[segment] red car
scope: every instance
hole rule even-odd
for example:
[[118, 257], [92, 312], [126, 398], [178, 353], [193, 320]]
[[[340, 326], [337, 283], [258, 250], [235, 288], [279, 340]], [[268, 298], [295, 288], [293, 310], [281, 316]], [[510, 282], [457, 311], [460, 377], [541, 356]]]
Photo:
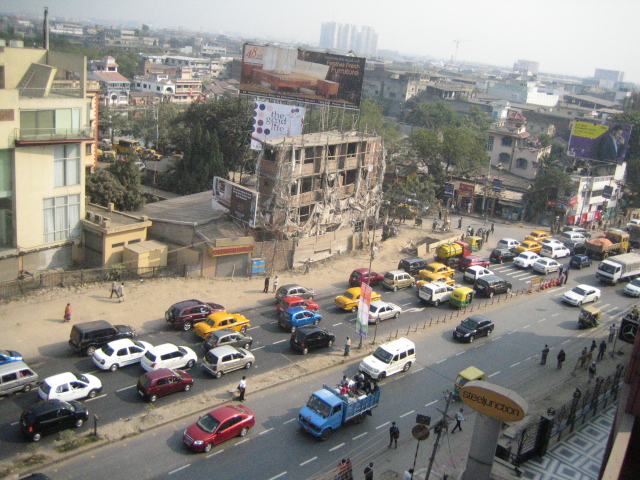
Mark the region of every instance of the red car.
[[277, 301], [277, 307], [276, 305], [277, 314], [280, 314], [286, 310], [290, 308], [299, 306], [309, 310], [317, 312], [319, 309], [319, 305], [314, 301], [295, 296], [283, 298]]
[[482, 257], [472, 255], [460, 259], [458, 265], [460, 270], [463, 271], [472, 266], [477, 266], [486, 267], [490, 265], [490, 260]]
[[371, 271], [367, 268], [361, 268], [353, 271], [350, 276], [349, 283], [351, 286], [360, 287], [363, 283], [371, 286], [380, 285], [384, 278], [383, 274]]
[[160, 368], [160, 369], [147, 372], [140, 376], [137, 383], [137, 388], [138, 394], [146, 400], [152, 403], [156, 401], [158, 397], [170, 394], [179, 391], [189, 391], [193, 384], [193, 378], [187, 373], [181, 370], [174, 370], [166, 368]]
[[195, 423], [187, 428], [183, 434], [183, 441], [187, 447], [196, 452], [208, 452], [216, 445], [237, 436], [244, 437], [255, 424], [255, 420], [254, 413], [244, 405], [240, 404], [231, 407], [231, 405], [218, 408], [203, 416]]

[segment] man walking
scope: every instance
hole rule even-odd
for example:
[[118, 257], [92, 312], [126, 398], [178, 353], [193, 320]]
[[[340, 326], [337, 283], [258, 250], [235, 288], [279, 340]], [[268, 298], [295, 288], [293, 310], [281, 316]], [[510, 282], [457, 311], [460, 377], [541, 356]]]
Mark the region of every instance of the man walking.
[[599, 352], [597, 358], [598, 361], [604, 358], [607, 346], [606, 342], [603, 339], [599, 346]]
[[608, 341], [610, 344], [614, 339], [617, 332], [617, 328], [615, 323], [613, 323], [610, 328], [609, 330], [609, 334]]
[[397, 444], [400, 433], [399, 429], [396, 425], [396, 422], [394, 421], [391, 426], [389, 430], [389, 434], [390, 440], [388, 447], [391, 448], [392, 444], [395, 443], [395, 448], [397, 448]]
[[558, 275], [559, 277], [563, 275], [564, 270], [564, 266], [562, 263], [559, 268], [559, 275]]
[[460, 217], [458, 221], [458, 227], [456, 228], [461, 229], [462, 229], [462, 217]]
[[279, 283], [279, 279], [277, 275], [276, 275], [273, 281], [273, 293], [275, 293], [277, 291]]
[[119, 299], [119, 303], [125, 301], [124, 284], [124, 282], [123, 282], [118, 286], [117, 293]]
[[545, 344], [545, 347], [542, 349], [541, 360], [540, 364], [542, 365], [546, 365], [547, 357], [549, 353], [550, 349], [549, 350], [548, 345]]
[[305, 269], [304, 274], [308, 274], [310, 269], [311, 262], [312, 262], [311, 258], [309, 258], [304, 262], [305, 264]]
[[373, 480], [373, 464], [371, 461], [368, 466], [364, 469], [364, 476], [365, 480]]
[[495, 226], [495, 222], [493, 222], [492, 221], [490, 231], [492, 235], [494, 232]]
[[114, 280], [113, 279], [111, 286], [111, 293], [109, 298], [112, 298], [115, 293], [117, 297], [118, 296], [117, 289], [117, 282]]
[[347, 336], [346, 338], [344, 350], [344, 357], [349, 356], [351, 346], [351, 342], [350, 337]]
[[592, 340], [592, 342], [590, 348], [590, 353], [592, 353], [597, 347], [597, 345], [595, 340]]
[[558, 354], [557, 357], [557, 369], [561, 369], [562, 368], [562, 364], [565, 360], [566, 359], [566, 355], [563, 349], [561, 349]]
[[589, 365], [588, 373], [589, 377], [588, 378], [588, 383], [592, 383], [590, 382], [595, 378], [596, 372], [596, 362], [592, 362], [590, 366]]
[[266, 276], [264, 282], [264, 286], [263, 293], [268, 293], [269, 291], [270, 277], [268, 276]]
[[582, 351], [581, 354], [581, 363], [580, 367], [583, 369], [587, 360], [588, 350], [586, 346], [585, 346]]
[[564, 281], [563, 285], [566, 285], [567, 282], [569, 277], [569, 270], [567, 269], [564, 273]]
[[466, 420], [464, 416], [463, 415], [463, 409], [461, 408], [455, 415], [456, 424], [452, 430], [451, 433], [455, 433], [456, 429], [462, 430], [461, 426], [461, 422]]
[[243, 402], [245, 400], [246, 384], [246, 376], [242, 376], [237, 388], [239, 392], [239, 401]]

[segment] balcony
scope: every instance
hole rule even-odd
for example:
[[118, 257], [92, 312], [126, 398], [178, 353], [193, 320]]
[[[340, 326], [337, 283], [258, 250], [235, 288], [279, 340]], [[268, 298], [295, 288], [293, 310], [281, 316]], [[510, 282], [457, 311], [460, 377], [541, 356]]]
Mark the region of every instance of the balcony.
[[85, 127], [83, 128], [32, 128], [22, 129], [16, 128], [14, 132], [15, 142], [16, 147], [23, 146], [28, 146], [61, 143], [75, 143], [83, 141], [92, 141], [96, 138], [92, 127]]

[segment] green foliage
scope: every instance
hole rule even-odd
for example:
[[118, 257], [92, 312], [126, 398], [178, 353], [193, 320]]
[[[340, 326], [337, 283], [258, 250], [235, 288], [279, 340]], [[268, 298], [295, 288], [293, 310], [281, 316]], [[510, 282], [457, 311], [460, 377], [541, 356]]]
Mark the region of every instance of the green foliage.
[[572, 187], [572, 180], [570, 175], [563, 168], [557, 157], [550, 154], [542, 157], [540, 162], [541, 167], [531, 187], [523, 196], [524, 203], [529, 206], [526, 213], [529, 220], [546, 211], [548, 201], [558, 200], [564, 191], [569, 191]]
[[116, 209], [123, 211], [135, 211], [140, 210], [145, 203], [142, 187], [140, 181], [140, 173], [134, 163], [134, 158], [132, 157], [125, 161], [117, 161], [105, 169], [99, 169], [87, 177], [86, 182], [86, 193], [90, 198], [92, 203], [106, 207], [110, 202], [114, 203]]
[[123, 203], [124, 193], [124, 188], [116, 178], [108, 171], [104, 169], [98, 169], [86, 178], [86, 193], [90, 198], [91, 203], [107, 207], [110, 202], [115, 204], [118, 210]]
[[459, 126], [462, 122], [461, 117], [448, 105], [442, 102], [434, 103], [427, 103], [421, 102], [418, 98], [414, 97], [407, 102], [406, 111], [406, 121], [410, 124], [429, 129], [439, 129], [448, 126]]
[[99, 441], [101, 437], [92, 435], [77, 436], [74, 430], [69, 429], [61, 432], [60, 437], [63, 443], [56, 449], [62, 453], [72, 451], [89, 443], [93, 443]]
[[384, 195], [384, 201], [381, 207], [381, 215], [388, 215], [392, 220], [404, 216], [412, 218], [421, 214], [425, 210], [433, 207], [437, 202], [435, 195], [436, 188], [432, 180], [428, 177], [420, 177], [416, 174], [411, 174], [404, 180], [399, 179], [386, 189]]

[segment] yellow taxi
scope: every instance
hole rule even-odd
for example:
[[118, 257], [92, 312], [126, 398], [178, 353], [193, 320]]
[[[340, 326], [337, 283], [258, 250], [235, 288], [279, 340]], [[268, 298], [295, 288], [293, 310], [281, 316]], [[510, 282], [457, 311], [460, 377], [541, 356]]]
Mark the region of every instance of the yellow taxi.
[[529, 241], [539, 242], [547, 238], [551, 238], [553, 236], [549, 233], [544, 231], [539, 230], [535, 230], [525, 237], [525, 240], [531, 240]]
[[195, 333], [202, 338], [205, 339], [214, 331], [225, 329], [230, 329], [244, 333], [250, 325], [250, 320], [240, 314], [233, 314], [223, 311], [210, 314], [205, 321], [197, 323], [194, 328]]
[[447, 277], [451, 277], [455, 274], [455, 270], [444, 264], [439, 262], [435, 262], [427, 265], [424, 270], [419, 271], [419, 276], [423, 272], [428, 273], [439, 274], [443, 275]]
[[529, 240], [525, 240], [517, 247], [513, 250], [518, 254], [525, 252], [529, 252], [538, 253], [543, 249], [541, 244], [535, 241]]
[[[353, 312], [357, 311], [362, 291], [361, 287], [354, 287], [349, 289], [341, 295], [337, 296], [334, 301], [337, 306], [344, 310]], [[371, 302], [382, 300], [380, 294], [372, 290], [371, 295]]]
[[418, 292], [423, 285], [436, 281], [444, 283], [451, 286], [455, 285], [455, 280], [451, 277], [446, 276], [442, 274], [426, 273], [422, 274], [427, 270], [421, 270], [418, 277], [419, 279], [416, 284]]

